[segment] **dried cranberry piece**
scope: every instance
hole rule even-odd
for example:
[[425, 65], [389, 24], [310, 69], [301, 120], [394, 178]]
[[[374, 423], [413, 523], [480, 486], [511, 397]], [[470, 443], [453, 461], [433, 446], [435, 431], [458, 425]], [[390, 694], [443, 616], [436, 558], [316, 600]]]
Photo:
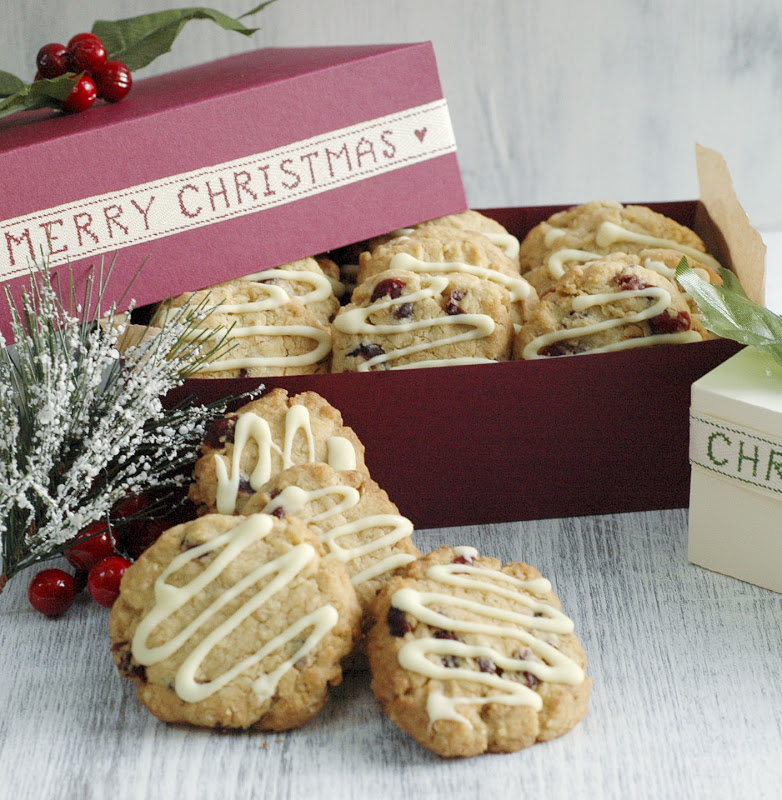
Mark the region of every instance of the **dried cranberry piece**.
[[540, 349], [539, 354], [546, 357], [553, 357], [575, 355], [585, 352], [584, 348], [568, 342], [556, 342]]
[[278, 506], [278, 507], [271, 511], [271, 516], [277, 517], [279, 519], [285, 518], [285, 511], [282, 506]]
[[467, 294], [467, 290], [459, 289], [454, 289], [451, 293], [445, 307], [446, 312], [450, 315], [456, 315], [465, 313], [459, 304]]
[[234, 439], [234, 432], [236, 424], [236, 416], [232, 417], [225, 417], [214, 421], [208, 429], [204, 438], [204, 444], [215, 449], [218, 449], [227, 443], [233, 443]]
[[469, 565], [474, 563], [475, 557], [471, 554], [461, 554], [454, 558], [453, 563]]
[[401, 637], [413, 630], [405, 612], [397, 607], [391, 606], [387, 615], [387, 619], [390, 635], [397, 637]]
[[657, 335], [668, 334], [673, 334], [689, 330], [691, 326], [691, 319], [689, 314], [685, 311], [674, 313], [666, 309], [665, 311], [649, 320], [650, 327], [653, 334]]
[[392, 315], [397, 319], [408, 319], [412, 316], [413, 312], [413, 305], [410, 303], [404, 303], [399, 306], [393, 310]]
[[481, 672], [485, 673], [496, 674], [500, 677], [503, 673], [503, 669], [495, 664], [495, 662], [490, 658], [481, 656], [477, 660], [478, 666]]
[[[461, 641], [460, 637], [450, 630], [440, 629], [436, 629], [432, 634], [433, 638], [446, 640]], [[459, 666], [462, 660], [459, 656], [452, 654], [447, 654], [440, 657], [444, 666], [448, 668], [454, 668]]]
[[394, 300], [402, 295], [406, 282], [398, 278], [388, 278], [378, 282], [373, 291], [370, 302], [374, 302], [388, 295]]
[[540, 679], [532, 673], [527, 671], [523, 671], [519, 676], [520, 681], [526, 686], [531, 689], [535, 689], [540, 683]]
[[130, 677], [136, 677], [146, 683], [147, 679], [146, 666], [132, 663], [132, 656], [129, 642], [121, 642], [112, 645], [112, 651], [118, 654], [118, 669], [123, 676]]
[[375, 344], [361, 344], [347, 355], [350, 357], [362, 357], [367, 360], [383, 354], [385, 353], [384, 349], [379, 345]]
[[616, 277], [616, 281], [622, 291], [639, 291], [650, 287], [648, 284], [644, 282], [642, 278], [636, 274], [630, 273], [625, 273]]
[[459, 636], [453, 632], [449, 630], [441, 629], [437, 629], [432, 634], [433, 638], [438, 639], [442, 639], [460, 641]]
[[249, 480], [245, 478], [241, 478], [239, 482], [237, 490], [239, 494], [247, 494], [249, 495], [254, 494], [254, 490]]

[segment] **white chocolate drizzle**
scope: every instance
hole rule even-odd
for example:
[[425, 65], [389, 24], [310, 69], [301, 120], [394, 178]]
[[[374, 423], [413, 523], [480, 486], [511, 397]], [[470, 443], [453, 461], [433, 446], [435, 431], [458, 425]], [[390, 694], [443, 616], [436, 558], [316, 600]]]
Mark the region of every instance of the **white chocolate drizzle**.
[[520, 244], [518, 238], [507, 232], [497, 232], [477, 231], [480, 233], [501, 249], [508, 257], [515, 261], [519, 260]]
[[[313, 341], [312, 349], [297, 355], [265, 355], [261, 353], [233, 358], [227, 357], [204, 363], [199, 367], [198, 372], [225, 370], [300, 367], [316, 364], [328, 355], [331, 349], [331, 336], [328, 330], [308, 325], [257, 325], [241, 326], [235, 325], [227, 329], [213, 330], [209, 328], [196, 327], [187, 335], [191, 338], [214, 338], [219, 335], [224, 335], [226, 340], [235, 340], [258, 336], [281, 337], [297, 337]], [[225, 302], [214, 307], [215, 313], [233, 314], [252, 313], [277, 310], [290, 302], [290, 295], [280, 287], [272, 284], [258, 284], [266, 293], [267, 297], [252, 302], [231, 304]], [[290, 271], [290, 275], [301, 276], [309, 273]], [[163, 325], [169, 311], [163, 314]], [[312, 295], [317, 295], [317, 290], [313, 290]]]
[[[269, 673], [263, 673], [253, 681], [254, 691], [262, 698], [271, 697], [283, 675], [300, 659], [313, 650], [338, 621], [338, 612], [333, 606], [326, 604], [301, 617], [254, 652], [211, 680], [198, 680], [198, 669], [213, 649], [278, 592], [284, 590], [309, 563], [316, 554], [311, 544], [301, 543], [273, 560], [260, 565], [220, 594], [179, 632], [162, 644], [150, 646], [147, 641], [157, 627], [189, 602], [222, 573], [247, 547], [268, 535], [273, 525], [272, 518], [260, 513], [246, 518], [232, 529], [177, 556], [157, 578], [154, 585], [155, 604], [139, 624], [132, 641], [132, 654], [139, 664], [150, 666], [170, 657], [186, 643], [222, 609], [258, 584], [262, 584], [246, 601], [204, 636], [189, 653], [177, 670], [174, 683], [175, 693], [186, 702], [198, 702], [212, 695], [235, 678], [251, 669], [268, 655], [277, 651], [307, 630], [312, 630], [295, 652]], [[180, 587], [167, 583], [167, 578], [196, 559], [210, 553], [216, 554], [205, 569], [189, 582]]]
[[510, 276], [488, 267], [473, 265], [463, 262], [426, 262], [406, 253], [399, 253], [394, 255], [389, 264], [389, 269], [400, 269], [420, 274], [447, 274], [451, 273], [468, 274], [497, 284], [508, 291], [511, 297], [511, 302], [516, 303], [527, 299], [532, 292], [532, 288], [528, 281], [519, 275]]
[[[522, 350], [522, 359], [536, 359], [548, 357], [540, 354], [540, 350], [549, 345], [563, 340], [586, 337], [610, 329], [644, 321], [660, 314], [671, 304], [671, 295], [665, 288], [652, 286], [641, 289], [591, 295], [581, 295], [574, 298], [572, 305], [574, 311], [584, 311], [593, 306], [609, 304], [623, 299], [637, 297], [646, 297], [655, 301], [646, 308], [632, 315], [599, 321], [588, 325], [544, 333], [532, 339]], [[591, 353], [610, 352], [668, 343], [688, 343], [702, 340], [701, 333], [691, 329], [683, 332], [636, 337], [589, 349]]]
[[[444, 292], [450, 282], [447, 277], [436, 275], [423, 275], [421, 279], [423, 287], [418, 291], [395, 298], [388, 296], [365, 307], [358, 307], [339, 313], [335, 318], [333, 324], [340, 332], [355, 335], [376, 335], [395, 334], [435, 327], [446, 327], [456, 325], [467, 329], [451, 336], [447, 336], [432, 342], [422, 342], [386, 352], [362, 361], [357, 368], [357, 372], [365, 372], [380, 364], [386, 364], [415, 353], [427, 351], [446, 345], [488, 337], [495, 331], [496, 323], [488, 314], [457, 314], [390, 324], [371, 324], [368, 317], [382, 309], [436, 297]], [[388, 367], [392, 369], [402, 369], [412, 367], [454, 365], [455, 359], [436, 359]], [[465, 364], [484, 363], [491, 359], [464, 357], [459, 362]]]
[[550, 246], [558, 239], [566, 235], [568, 233], [563, 229], [549, 226], [544, 235], [544, 243], [546, 247]]
[[631, 242], [651, 247], [672, 249], [691, 257], [715, 269], [719, 269], [721, 265], [710, 255], [687, 245], [672, 240], [631, 231], [615, 223], [605, 220], [598, 229], [596, 237], [596, 242], [599, 247], [608, 247], [619, 242]]
[[[574, 623], [557, 608], [536, 598], [550, 591], [550, 583], [544, 578], [526, 581], [490, 568], [459, 563], [430, 566], [426, 574], [428, 578], [445, 586], [475, 591], [478, 598], [487, 594], [517, 603], [516, 609], [503, 609], [478, 599], [434, 591], [423, 592], [406, 586], [393, 594], [392, 605], [427, 625], [453, 633], [479, 634], [484, 643], [489, 636], [519, 641], [519, 651], [510, 656], [502, 654], [490, 643], [471, 645], [458, 639], [427, 637], [413, 638], [405, 642], [397, 655], [401, 666], [441, 683], [443, 688], [433, 688], [428, 697], [427, 709], [431, 724], [440, 719], [454, 720], [470, 725], [469, 720], [457, 711], [457, 706], [498, 704], [527, 706], [540, 711], [543, 702], [537, 692], [511, 676], [527, 672], [540, 681], [576, 685], [584, 681], [584, 672], [574, 661], [536, 633], [570, 634]], [[455, 687], [456, 681], [482, 684], [493, 691], [483, 696], [459, 696]], [[488, 658], [499, 670], [484, 671], [459, 664]], [[480, 616], [488, 621], [455, 618], [461, 611]], [[442, 657], [460, 659], [452, 666], [444, 666]], [[474, 548], [464, 548], [464, 555], [474, 555]]]
[[565, 264], [574, 262], [585, 263], [597, 259], [603, 258], [604, 256], [590, 251], [568, 248], [565, 248], [555, 251], [548, 257], [547, 264], [549, 273], [553, 279], [557, 280], [563, 276], [566, 270]]
[[[365, 556], [373, 554], [384, 548], [392, 548], [401, 540], [413, 534], [413, 524], [406, 518], [397, 514], [381, 514], [368, 516], [336, 526], [331, 527], [328, 521], [335, 516], [349, 511], [359, 503], [361, 496], [355, 488], [348, 486], [328, 486], [313, 490], [305, 490], [296, 486], [287, 486], [263, 508], [263, 513], [270, 514], [281, 508], [287, 513], [295, 513], [323, 497], [334, 495], [340, 500], [325, 511], [311, 516], [311, 521], [323, 529], [320, 538], [330, 555], [347, 565], [354, 586], [391, 571], [414, 560], [415, 556], [409, 553], [393, 553], [372, 563], [363, 570], [357, 572], [353, 562]], [[342, 546], [338, 541], [343, 537], [353, 535], [365, 536], [371, 529], [391, 529], [369, 541], [349, 547]]]
[[[648, 257], [643, 260], [642, 266], [663, 276], [673, 282], [677, 282], [676, 273], [676, 269], [668, 266], [663, 262], [659, 260]], [[697, 266], [694, 271], [700, 278], [709, 282], [711, 281], [708, 271]], [[682, 294], [687, 294], [682, 291]]]
[[281, 280], [286, 280], [292, 283], [304, 284], [310, 287], [309, 291], [295, 295], [305, 306], [326, 300], [336, 293], [335, 288], [341, 286], [344, 293], [344, 286], [324, 273], [319, 273], [307, 270], [290, 270], [282, 268], [275, 268], [257, 272], [244, 276], [244, 280], [259, 282], [266, 285], [266, 281]]
[[[249, 484], [255, 492], [272, 477], [272, 452], [277, 453], [282, 458], [282, 470], [294, 465], [293, 450], [296, 439], [304, 435], [306, 443], [306, 462], [315, 462], [316, 455], [310, 415], [306, 405], [294, 404], [286, 412], [282, 447], [274, 442], [268, 422], [253, 412], [247, 412], [239, 415], [236, 419], [230, 477], [224, 458], [218, 453], [214, 453], [217, 482], [216, 503], [218, 512], [232, 515], [235, 511], [241, 477], [240, 465], [243, 452], [248, 442], [252, 440], [256, 443], [258, 452], [257, 460], [249, 476]], [[343, 437], [333, 436], [327, 440], [327, 463], [336, 470], [356, 469], [356, 454], [352, 443]]]
[[[519, 239], [508, 232], [480, 230], [476, 228], [470, 229], [473, 233], [477, 233], [485, 237], [504, 252], [504, 254], [513, 260], [518, 260], [520, 249], [520, 244]], [[391, 234], [391, 238], [398, 241], [403, 241], [408, 239], [419, 229], [413, 228], [402, 228], [395, 231]]]

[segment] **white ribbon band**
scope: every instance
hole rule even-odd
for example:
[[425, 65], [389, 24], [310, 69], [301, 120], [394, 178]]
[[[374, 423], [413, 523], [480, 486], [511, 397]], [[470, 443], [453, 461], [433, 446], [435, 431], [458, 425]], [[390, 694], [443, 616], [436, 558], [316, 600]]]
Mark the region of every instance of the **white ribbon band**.
[[0, 283], [27, 273], [31, 262], [39, 260], [43, 251], [52, 267], [110, 251], [279, 206], [454, 152], [456, 145], [445, 99], [440, 100], [256, 154], [97, 196], [93, 196], [0, 222]]
[[779, 497], [782, 493], [782, 440], [729, 424], [722, 420], [690, 411], [690, 463], [753, 489]]

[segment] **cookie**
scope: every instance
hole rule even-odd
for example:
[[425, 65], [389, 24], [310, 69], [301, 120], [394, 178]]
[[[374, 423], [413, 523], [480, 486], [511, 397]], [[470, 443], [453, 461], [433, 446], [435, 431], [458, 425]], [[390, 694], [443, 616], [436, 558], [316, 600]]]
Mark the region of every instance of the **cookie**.
[[313, 717], [327, 700], [328, 686], [341, 681], [340, 660], [350, 652], [359, 634], [361, 611], [344, 564], [323, 556], [317, 536], [298, 519], [281, 520], [265, 514], [246, 516], [208, 515], [168, 530], [127, 569], [110, 616], [112, 651], [120, 673], [136, 682], [139, 699], [160, 720], [216, 728], [283, 730], [300, 726]]
[[326, 259], [304, 258], [273, 269], [269, 269], [243, 276], [243, 280], [269, 285], [279, 286], [290, 296], [298, 298], [307, 310], [311, 312], [320, 323], [327, 326], [333, 318], [340, 306], [339, 298], [345, 292], [345, 287], [339, 280], [339, 268], [331, 261]]
[[482, 234], [505, 253], [517, 265], [520, 245], [518, 238], [509, 233], [507, 229], [500, 223], [492, 218], [476, 210], [468, 210], [423, 222], [407, 228], [403, 228], [381, 237], [377, 237], [368, 242], [366, 249], [370, 251], [379, 245], [399, 236], [405, 236], [428, 227], [448, 227], [463, 231], [468, 231]]
[[360, 372], [387, 369], [485, 363], [508, 359], [513, 331], [508, 293], [491, 282], [464, 274], [422, 275], [404, 270], [387, 270], [364, 282], [355, 289], [351, 303], [341, 309], [334, 320], [332, 328], [332, 372]]
[[[653, 248], [640, 251], [638, 255], [640, 264], [645, 268], [659, 273], [675, 284], [687, 301], [691, 315], [702, 323], [702, 313], [696, 302], [690, 297], [676, 279], [676, 269], [683, 256], [679, 251], [663, 248]], [[712, 267], [690, 256], [687, 263], [695, 270], [699, 277], [714, 285], [722, 285], [723, 281], [719, 273]], [[709, 336], [714, 339], [715, 335], [707, 331]]]
[[521, 328], [514, 342], [514, 359], [532, 359], [595, 352], [607, 352], [653, 345], [700, 341], [710, 337], [699, 320], [691, 315], [687, 302], [675, 285], [659, 273], [639, 266], [639, 255], [613, 255], [607, 259], [573, 267], [542, 298], [531, 320]]
[[514, 322], [521, 322], [529, 316], [537, 302], [537, 291], [520, 275], [518, 265], [487, 239], [483, 234], [450, 226], [426, 224], [405, 235], [394, 238], [361, 255], [358, 279], [359, 284], [389, 269], [402, 269], [429, 276], [459, 274], [470, 275], [495, 283], [509, 293]]
[[602, 258], [613, 252], [637, 253], [647, 248], [669, 248], [707, 264], [715, 270], [719, 267], [718, 262], [706, 253], [706, 246], [699, 236], [685, 226], [644, 206], [630, 205], [625, 206], [613, 201], [594, 201], [556, 213], [530, 230], [521, 243], [519, 256], [521, 271], [542, 296], [571, 266]]
[[[203, 303], [214, 308], [195, 331], [202, 332], [218, 329], [217, 335], [227, 334], [227, 348], [209, 360], [196, 376], [204, 378], [258, 377], [321, 373], [327, 371], [331, 344], [329, 327], [320, 323], [298, 298], [290, 296], [281, 286], [234, 279], [197, 292], [186, 293], [174, 298], [159, 309], [152, 321], [153, 326], [164, 325], [168, 309]], [[207, 338], [207, 345], [214, 340]]]
[[294, 465], [312, 462], [326, 462], [336, 470], [352, 470], [367, 471], [364, 459], [364, 448], [353, 430], [343, 424], [341, 413], [314, 391], [291, 396], [283, 389], [274, 390], [216, 421], [209, 430], [202, 446], [203, 455], [196, 461], [189, 495], [201, 512], [241, 513], [245, 504], [252, 495], [278, 473]]
[[356, 471], [336, 471], [322, 462], [291, 467], [280, 473], [251, 498], [244, 507], [244, 514], [259, 512], [286, 517], [293, 514], [307, 522], [312, 529], [317, 530], [326, 553], [346, 564], [363, 609], [369, 610], [377, 592], [393, 572], [421, 555], [412, 540], [413, 524], [399, 514], [399, 510], [384, 491], [367, 474]]
[[375, 606], [376, 622], [369, 635], [367, 646], [373, 677], [372, 688], [391, 719], [424, 746], [443, 756], [471, 756], [489, 752], [511, 752], [567, 733], [587, 712], [592, 681], [585, 673], [586, 658], [571, 620], [565, 616], [549, 582], [533, 567], [523, 563], [502, 564], [497, 558], [479, 558], [474, 548], [443, 548], [411, 564], [402, 575], [393, 577], [378, 595]]

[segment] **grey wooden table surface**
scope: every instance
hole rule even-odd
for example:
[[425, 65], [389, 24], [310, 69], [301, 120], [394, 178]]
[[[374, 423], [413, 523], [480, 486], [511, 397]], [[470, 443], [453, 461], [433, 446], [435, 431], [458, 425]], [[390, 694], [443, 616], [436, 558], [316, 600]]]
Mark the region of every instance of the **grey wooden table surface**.
[[443, 544], [468, 543], [505, 560], [525, 560], [539, 567], [553, 582], [584, 643], [595, 682], [590, 711], [579, 727], [560, 739], [516, 753], [447, 761], [424, 750], [383, 716], [364, 673], [349, 674], [318, 717], [302, 729], [281, 734], [213, 732], [158, 723], [138, 702], [132, 685], [118, 676], [109, 651], [108, 612], [82, 597], [63, 619], [49, 621], [31, 609], [26, 599], [27, 576], [12, 582], [0, 598], [0, 797], [14, 800], [72, 798], [344, 798], [655, 798], [778, 798], [782, 796], [782, 596], [688, 564], [686, 554], [686, 509], [417, 532], [417, 542], [424, 551]]

